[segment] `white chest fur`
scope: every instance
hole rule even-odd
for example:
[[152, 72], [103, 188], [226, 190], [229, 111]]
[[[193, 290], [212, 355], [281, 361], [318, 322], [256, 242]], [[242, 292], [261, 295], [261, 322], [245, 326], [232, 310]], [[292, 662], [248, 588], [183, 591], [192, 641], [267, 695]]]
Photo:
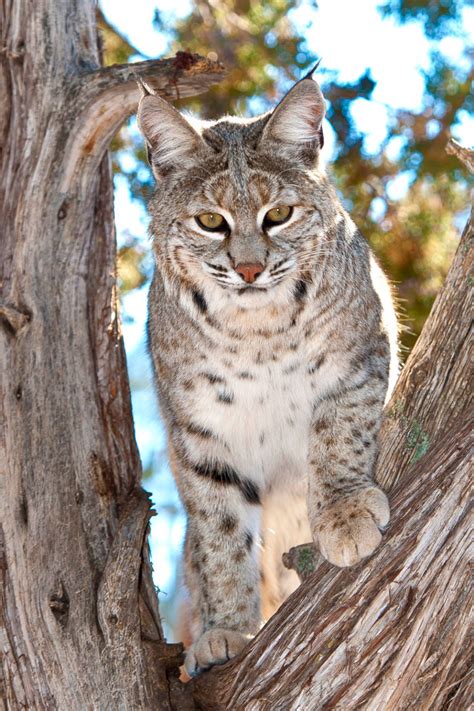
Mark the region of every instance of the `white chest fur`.
[[238, 470], [261, 481], [263, 485], [295, 482], [306, 475], [306, 466], [312, 397], [310, 383], [303, 365], [291, 372], [291, 360], [286, 366], [285, 361], [262, 366], [256, 381], [244, 381], [236, 394], [235, 409], [227, 422], [225, 417], [222, 424], [232, 444], [232, 454]]
[[197, 387], [188, 411], [199, 423], [218, 435], [225, 446], [225, 461], [245, 477], [250, 479], [267, 491], [284, 487], [286, 491], [292, 490], [296, 493], [303, 493], [307, 471], [308, 445], [311, 420], [316, 393], [319, 389], [308, 370], [309, 356], [302, 348], [291, 351], [287, 351], [275, 360], [264, 359], [263, 363], [255, 363], [255, 351], [247, 357], [242, 353], [232, 361], [232, 368], [213, 368], [220, 379], [212, 384], [201, 375], [196, 377]]

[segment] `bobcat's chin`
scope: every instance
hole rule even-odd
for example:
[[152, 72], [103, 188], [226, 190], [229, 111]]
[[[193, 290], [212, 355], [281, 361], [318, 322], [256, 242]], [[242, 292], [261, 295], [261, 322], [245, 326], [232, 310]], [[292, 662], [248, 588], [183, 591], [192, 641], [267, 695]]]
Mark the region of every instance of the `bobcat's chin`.
[[283, 303], [286, 302], [286, 297], [279, 284], [274, 286], [270, 285], [264, 288], [260, 287], [249, 287], [237, 289], [228, 289], [227, 291], [231, 294], [231, 298], [233, 305], [246, 310], [252, 310], [264, 308], [270, 305], [278, 305], [279, 302]]
[[285, 276], [285, 278], [279, 280], [269, 281], [264, 284], [239, 285], [231, 284], [224, 284], [218, 281], [212, 283], [218, 286], [218, 292], [225, 301], [228, 306], [234, 307], [245, 310], [256, 310], [263, 309], [269, 306], [286, 306], [291, 302], [294, 286], [294, 279]]

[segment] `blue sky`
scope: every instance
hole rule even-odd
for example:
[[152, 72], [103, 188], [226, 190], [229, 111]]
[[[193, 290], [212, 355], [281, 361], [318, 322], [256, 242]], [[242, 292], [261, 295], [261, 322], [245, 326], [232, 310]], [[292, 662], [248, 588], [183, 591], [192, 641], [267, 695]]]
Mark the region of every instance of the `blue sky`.
[[[375, 152], [386, 137], [391, 111], [402, 108], [416, 110], [421, 107], [424, 83], [422, 73], [429, 65], [429, 52], [433, 45], [425, 36], [420, 25], [414, 22], [400, 27], [391, 19], [383, 19], [377, 9], [378, 0], [318, 0], [317, 14], [305, 1], [292, 14], [292, 19], [303, 32], [310, 51], [321, 58], [324, 70], [334, 70], [340, 82], [356, 81], [368, 67], [376, 83], [371, 102], [361, 99], [353, 102], [352, 113], [357, 125], [367, 135], [365, 150]], [[124, 331], [131, 382], [136, 435], [144, 465], [152, 464], [154, 475], [144, 484], [152, 493], [159, 515], [152, 520], [151, 543], [156, 583], [163, 592], [161, 598], [162, 614], [171, 621], [174, 614], [173, 595], [176, 582], [175, 571], [184, 532], [184, 518], [166, 461], [164, 432], [159, 420], [151, 378], [151, 369], [144, 341], [147, 291], [146, 286], [128, 295], [123, 301]], [[145, 59], [166, 55], [168, 40], [153, 27], [152, 20], [157, 6], [163, 16], [186, 15], [190, 5], [188, 1], [164, 0], [134, 0], [133, 4], [111, 0], [101, 0], [100, 4], [108, 20], [137, 47]], [[148, 221], [144, 207], [131, 199], [126, 178], [117, 177], [115, 187], [115, 208], [118, 242], [123, 243], [131, 233], [149, 247], [146, 233]], [[437, 44], [438, 50], [460, 63], [464, 40], [450, 36]], [[474, 135], [474, 118], [464, 115], [461, 124], [454, 129], [453, 135], [463, 143], [470, 144]], [[400, 175], [390, 186], [390, 198], [396, 199], [404, 194], [408, 186], [410, 176]], [[333, 131], [326, 125], [325, 160], [330, 161], [335, 149]], [[474, 7], [465, 7], [464, 12], [464, 25], [474, 41]], [[395, 155], [401, 146], [399, 137], [390, 142], [388, 150]], [[123, 161], [132, 160], [125, 155]]]

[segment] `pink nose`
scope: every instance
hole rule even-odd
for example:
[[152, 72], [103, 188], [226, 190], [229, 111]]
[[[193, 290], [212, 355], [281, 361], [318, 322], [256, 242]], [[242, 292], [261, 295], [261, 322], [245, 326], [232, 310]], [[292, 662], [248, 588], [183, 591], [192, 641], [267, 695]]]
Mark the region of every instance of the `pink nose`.
[[246, 283], [253, 283], [257, 278], [264, 270], [264, 266], [258, 263], [242, 263], [235, 266], [235, 271], [243, 278]]

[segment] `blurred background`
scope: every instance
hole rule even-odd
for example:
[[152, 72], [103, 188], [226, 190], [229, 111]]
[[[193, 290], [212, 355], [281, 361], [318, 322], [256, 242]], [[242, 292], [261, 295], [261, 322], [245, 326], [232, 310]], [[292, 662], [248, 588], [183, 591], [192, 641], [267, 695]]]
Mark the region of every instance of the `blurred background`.
[[[132, 3], [100, 0], [98, 14], [106, 65], [172, 55], [178, 50], [188, 50], [222, 61], [228, 72], [224, 81], [203, 96], [177, 103], [179, 107], [209, 119], [229, 113], [253, 116], [269, 109], [319, 58], [323, 59], [315, 77], [322, 86], [327, 102], [324, 157], [343, 202], [370, 243], [396, 288], [403, 325], [402, 342], [404, 360], [413, 346], [445, 276], [469, 210], [468, 175], [455, 157], [446, 155], [445, 146], [451, 135], [465, 145], [472, 145], [474, 134], [474, 103], [471, 91], [474, 50], [474, 6], [471, 0], [319, 0], [315, 2], [292, 0], [136, 0]], [[112, 145], [122, 318], [130, 378], [136, 435], [143, 463], [145, 488], [151, 491], [158, 516], [152, 519], [151, 544], [155, 582], [160, 591], [160, 607], [168, 640], [174, 641], [179, 560], [186, 522], [167, 463], [165, 437], [157, 409], [145, 339], [147, 293], [153, 267], [145, 206], [154, 186], [134, 117], [117, 134]]]

